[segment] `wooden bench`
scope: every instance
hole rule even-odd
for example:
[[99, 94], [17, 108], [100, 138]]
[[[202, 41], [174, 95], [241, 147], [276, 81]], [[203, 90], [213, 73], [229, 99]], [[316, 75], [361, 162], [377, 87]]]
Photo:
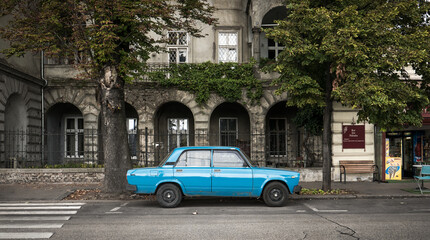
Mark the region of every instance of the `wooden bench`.
[[[414, 176], [414, 178], [417, 183], [420, 190], [421, 194], [423, 194], [423, 186], [422, 186], [424, 181], [426, 180], [430, 180], [430, 165], [422, 165], [420, 173], [418, 176]], [[420, 183], [421, 181], [421, 185]]]
[[340, 173], [340, 182], [342, 182], [342, 174], [344, 178], [344, 183], [346, 183], [346, 174], [349, 173], [373, 173], [373, 181], [376, 181], [377, 177], [375, 176], [379, 175], [379, 171], [378, 167], [374, 164], [373, 160], [356, 160], [342, 161], [343, 160], [339, 161]]

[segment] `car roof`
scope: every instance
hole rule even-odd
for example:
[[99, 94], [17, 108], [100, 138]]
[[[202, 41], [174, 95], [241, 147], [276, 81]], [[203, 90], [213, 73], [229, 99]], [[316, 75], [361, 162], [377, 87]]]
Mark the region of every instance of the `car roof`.
[[227, 150], [240, 150], [240, 149], [236, 147], [224, 146], [190, 146], [186, 147], [181, 147], [174, 149], [177, 150], [188, 150], [205, 149], [210, 149]]

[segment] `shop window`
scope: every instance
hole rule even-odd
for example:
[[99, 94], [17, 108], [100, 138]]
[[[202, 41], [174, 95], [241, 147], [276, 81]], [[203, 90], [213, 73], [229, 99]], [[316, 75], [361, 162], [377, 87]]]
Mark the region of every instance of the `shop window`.
[[218, 32], [218, 62], [238, 62], [238, 32]]
[[83, 122], [83, 118], [79, 117], [68, 117], [65, 119], [66, 123], [65, 136], [66, 153], [66, 157], [71, 158], [83, 158], [84, 152], [84, 135]]
[[238, 133], [237, 118], [221, 118], [219, 119], [220, 139], [220, 145], [223, 146], [236, 146], [236, 140], [238, 137]]

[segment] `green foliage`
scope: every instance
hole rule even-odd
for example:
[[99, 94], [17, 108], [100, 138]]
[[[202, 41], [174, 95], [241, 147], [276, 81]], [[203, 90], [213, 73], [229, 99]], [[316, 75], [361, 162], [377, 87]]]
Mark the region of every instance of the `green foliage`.
[[9, 22], [7, 26], [0, 26], [0, 37], [10, 41], [11, 47], [2, 51], [8, 56], [21, 55], [26, 51], [44, 51], [49, 57], [61, 57], [78, 58], [76, 65], [85, 70], [86, 76], [99, 82], [103, 75], [103, 69], [107, 66], [114, 67], [120, 79], [129, 80], [138, 76], [150, 53], [162, 50], [160, 43], [165, 43], [169, 39], [157, 37], [164, 35], [166, 30], [174, 29], [187, 31], [192, 35], [198, 37], [203, 36], [199, 33], [201, 24], [214, 24], [216, 20], [211, 17], [214, 10], [206, 0], [181, 0], [177, 1], [157, 0], [85, 0], [1, 0], [0, 5], [0, 15], [11, 15], [13, 20]]
[[[430, 2], [411, 0], [399, 1], [367, 0], [341, 0], [326, 1], [290, 0], [286, 7], [289, 14], [285, 20], [278, 21], [278, 27], [265, 30], [267, 36], [284, 45], [285, 49], [278, 57], [277, 62], [269, 68], [282, 74], [273, 84], [278, 87], [277, 93], [288, 92], [289, 99], [288, 105], [303, 108], [310, 106], [323, 108], [327, 104], [326, 94], [332, 99], [359, 110], [359, 120], [376, 124], [385, 129], [393, 129], [401, 127], [406, 124], [420, 127], [422, 109], [429, 104], [428, 95], [430, 68], [428, 62], [430, 58], [430, 19], [429, 15]], [[423, 75], [423, 85], [410, 80], [404, 68], [408, 65], [413, 67], [418, 73]]]
[[262, 83], [255, 78], [253, 71], [254, 62], [241, 64], [235, 63], [214, 63], [207, 62], [200, 64], [173, 64], [168, 67], [165, 72], [149, 72], [148, 77], [153, 81], [157, 82], [163, 87], [176, 87], [181, 90], [189, 91], [196, 95], [196, 102], [202, 104], [207, 102], [211, 93], [213, 92], [226, 99], [226, 101], [233, 102], [240, 100], [242, 97], [242, 90], [246, 89], [247, 96], [253, 104], [261, 99], [262, 95]]
[[303, 127], [308, 131], [310, 135], [316, 136], [320, 136], [322, 134], [323, 126], [323, 108], [319, 107], [311, 106], [307, 106], [302, 108], [301, 108], [293, 119], [294, 124], [298, 127]]

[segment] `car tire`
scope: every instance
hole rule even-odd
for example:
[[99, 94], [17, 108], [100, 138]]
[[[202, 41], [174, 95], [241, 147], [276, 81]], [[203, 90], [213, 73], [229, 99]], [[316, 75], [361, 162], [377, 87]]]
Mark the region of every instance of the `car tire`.
[[172, 184], [165, 184], [161, 186], [160, 187], [157, 192], [156, 195], [157, 200], [160, 206], [166, 208], [173, 208], [179, 205], [182, 199], [182, 193], [180, 189], [176, 185]]
[[263, 192], [263, 199], [266, 205], [272, 207], [278, 207], [285, 206], [287, 202], [288, 198], [289, 191], [285, 185], [279, 182], [272, 182], [268, 184], [267, 184]]

